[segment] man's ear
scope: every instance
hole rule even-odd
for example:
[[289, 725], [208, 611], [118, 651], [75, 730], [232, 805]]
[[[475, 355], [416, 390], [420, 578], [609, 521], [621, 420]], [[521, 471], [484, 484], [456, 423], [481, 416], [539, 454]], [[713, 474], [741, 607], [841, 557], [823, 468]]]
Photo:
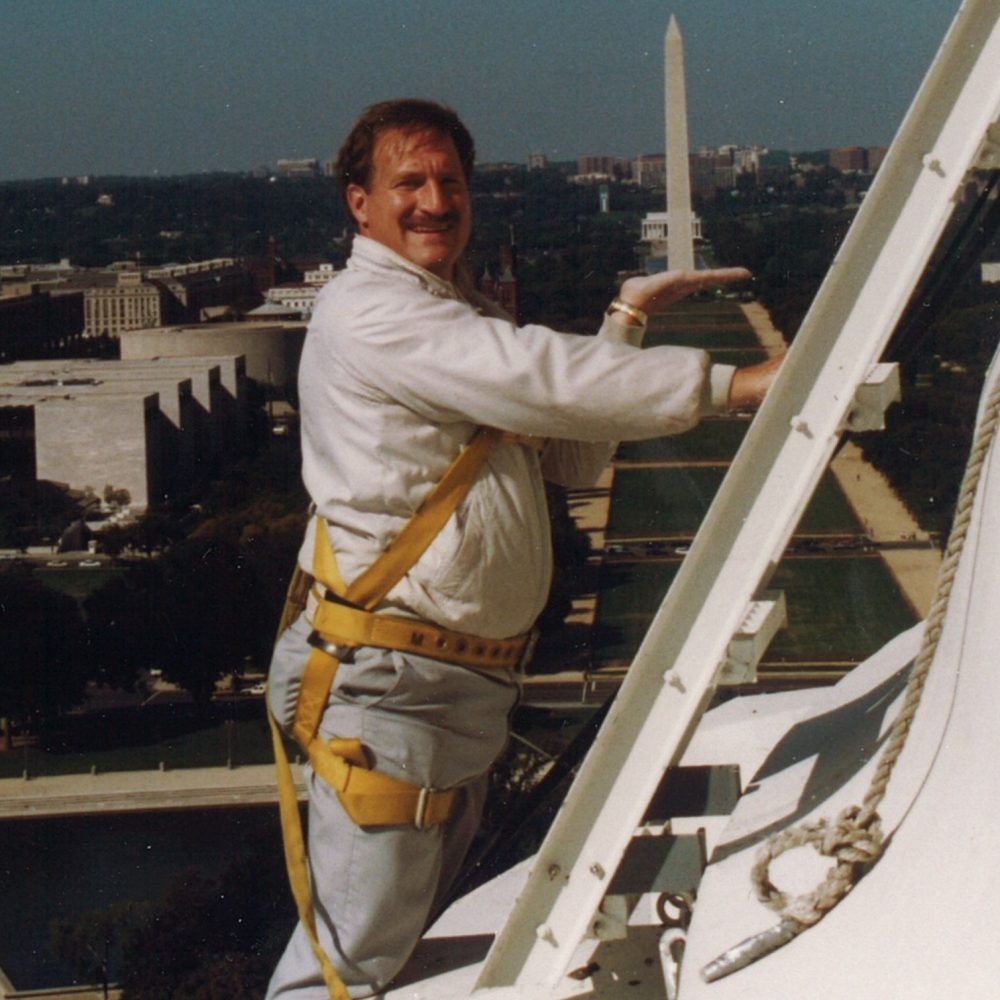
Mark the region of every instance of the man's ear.
[[359, 228], [363, 232], [366, 228], [368, 223], [367, 210], [367, 193], [361, 185], [355, 184], [349, 184], [346, 190], [346, 202]]

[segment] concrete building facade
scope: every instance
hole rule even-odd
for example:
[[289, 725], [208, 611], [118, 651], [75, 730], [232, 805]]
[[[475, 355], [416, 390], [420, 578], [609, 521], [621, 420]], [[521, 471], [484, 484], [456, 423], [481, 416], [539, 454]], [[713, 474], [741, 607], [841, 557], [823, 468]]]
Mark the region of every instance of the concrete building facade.
[[135, 507], [144, 507], [164, 495], [163, 471], [158, 460], [164, 448], [160, 439], [162, 418], [157, 393], [124, 392], [105, 396], [92, 395], [42, 396], [35, 404], [35, 442], [37, 477], [82, 489], [89, 486], [99, 492], [107, 483], [127, 490]]
[[305, 333], [305, 325], [301, 323], [264, 323], [243, 322], [171, 326], [124, 332], [121, 336], [121, 360], [148, 360], [156, 358], [242, 356], [246, 359], [246, 377], [283, 392], [294, 386]]
[[[243, 358], [234, 357], [127, 362], [90, 361], [20, 362], [0, 368], [0, 452], [14, 456], [29, 474], [79, 489], [91, 488], [98, 492], [108, 485], [129, 491], [133, 506], [141, 508], [198, 485], [223, 461], [237, 458], [245, 451], [246, 423]], [[24, 460], [25, 448], [33, 449], [33, 462]]]

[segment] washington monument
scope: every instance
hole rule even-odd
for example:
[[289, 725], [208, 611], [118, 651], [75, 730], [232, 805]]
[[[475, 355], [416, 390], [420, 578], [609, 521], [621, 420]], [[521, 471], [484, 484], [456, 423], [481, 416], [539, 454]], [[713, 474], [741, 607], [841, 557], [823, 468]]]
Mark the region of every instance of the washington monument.
[[675, 18], [672, 14], [665, 37], [665, 84], [667, 223], [667, 264], [670, 269], [694, 269], [693, 235], [688, 154], [689, 150], [684, 69], [683, 41]]

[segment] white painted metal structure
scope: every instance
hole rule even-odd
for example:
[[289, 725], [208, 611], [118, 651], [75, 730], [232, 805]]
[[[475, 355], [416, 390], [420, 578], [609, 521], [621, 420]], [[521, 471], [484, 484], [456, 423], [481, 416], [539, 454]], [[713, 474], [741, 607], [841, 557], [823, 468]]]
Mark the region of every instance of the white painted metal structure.
[[[738, 804], [702, 880], [686, 945], [679, 994], [685, 1000], [778, 1000], [905, 997], [909, 1000], [994, 997], [1000, 992], [1000, 917], [995, 906], [1000, 889], [1000, 792], [996, 772], [1000, 739], [995, 713], [1000, 702], [998, 595], [1000, 591], [1000, 447], [995, 439], [982, 477], [938, 645], [918, 711], [879, 812], [889, 845], [874, 866], [831, 912], [778, 951], [710, 985], [702, 981], [699, 970], [722, 953], [777, 923], [777, 916], [755, 899], [749, 874], [762, 844], [776, 830], [829, 817], [862, 801], [898, 707], [902, 679], [920, 644], [922, 625], [902, 635], [844, 681], [786, 717], [753, 781], [754, 791]], [[775, 883], [794, 894], [813, 890], [831, 863], [808, 848], [781, 856], [772, 872]], [[987, 376], [984, 400], [1000, 380], [1000, 355]], [[744, 736], [758, 723], [746, 714]]]
[[752, 599], [773, 570], [851, 416], [858, 391], [877, 361], [946, 223], [964, 175], [975, 164], [989, 127], [1000, 116], [1000, 5], [994, 0], [972, 0], [962, 6], [794, 343], [781, 374], [747, 436], [664, 603], [652, 623], [617, 700], [539, 854], [525, 886], [486, 961], [476, 985], [486, 995], [547, 998], [567, 969], [580, 941], [591, 932], [607, 886], [666, 768], [677, 761], [715, 686], [719, 667]]

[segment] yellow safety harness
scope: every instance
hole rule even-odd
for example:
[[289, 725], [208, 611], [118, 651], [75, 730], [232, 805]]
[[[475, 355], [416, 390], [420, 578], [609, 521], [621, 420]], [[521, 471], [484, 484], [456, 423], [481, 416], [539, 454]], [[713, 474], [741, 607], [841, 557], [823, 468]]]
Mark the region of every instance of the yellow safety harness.
[[[418, 560], [465, 497], [491, 449], [502, 440], [541, 449], [544, 439], [515, 435], [480, 427], [418, 510], [372, 566], [346, 587], [342, 581], [324, 518], [317, 516], [312, 575], [296, 566], [279, 626], [278, 636], [305, 610], [311, 593], [316, 603], [309, 640], [312, 649], [303, 674], [291, 734], [306, 754], [316, 774], [334, 789], [342, 806], [354, 822], [362, 826], [412, 825], [421, 830], [448, 820], [456, 790], [424, 788], [370, 769], [360, 740], [348, 738], [323, 739], [317, 734], [339, 664], [337, 649], [370, 646], [400, 650], [474, 668], [517, 668], [526, 658], [534, 639], [532, 632], [500, 641], [450, 631], [419, 620], [373, 613], [378, 604]], [[268, 708], [268, 714], [276, 762], [279, 803], [288, 877], [300, 918], [320, 964], [332, 1000], [348, 1000], [348, 993], [318, 941], [306, 851], [294, 782], [279, 726]]]

